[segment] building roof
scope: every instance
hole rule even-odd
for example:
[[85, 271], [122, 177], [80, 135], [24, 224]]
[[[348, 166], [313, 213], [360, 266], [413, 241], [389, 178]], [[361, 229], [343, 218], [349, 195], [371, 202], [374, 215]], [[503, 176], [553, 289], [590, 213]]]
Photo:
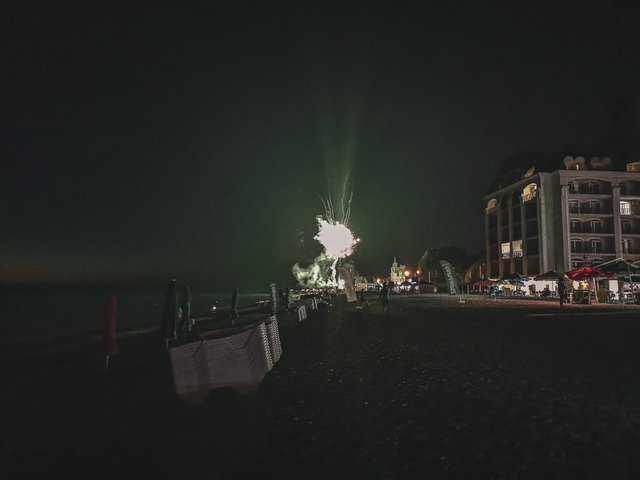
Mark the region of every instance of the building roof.
[[617, 161], [605, 155], [585, 155], [569, 154], [564, 156], [560, 155], [551, 155], [540, 152], [519, 152], [510, 156], [503, 164], [501, 169], [492, 182], [490, 188], [487, 192], [488, 195], [496, 191], [513, 184], [522, 179], [535, 173], [542, 172], [551, 172], [567, 169], [567, 162], [570, 163], [569, 157], [574, 161], [581, 158], [587, 170], [626, 171], [626, 166], [629, 161]]

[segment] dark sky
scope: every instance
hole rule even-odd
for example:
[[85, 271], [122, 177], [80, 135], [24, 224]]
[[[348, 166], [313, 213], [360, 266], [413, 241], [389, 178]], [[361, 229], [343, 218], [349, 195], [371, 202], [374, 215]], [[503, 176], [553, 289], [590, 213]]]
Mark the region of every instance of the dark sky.
[[313, 218], [324, 211], [320, 197], [327, 193], [327, 177], [335, 183], [350, 166], [353, 195], [351, 224], [362, 240], [353, 260], [362, 274], [385, 274], [394, 256], [413, 267], [426, 248], [453, 243], [475, 254], [483, 251], [483, 196], [506, 158], [520, 150], [579, 155], [609, 145], [616, 106], [637, 97], [640, 63], [637, 12], [601, 1], [599, 7], [561, 7], [557, 2], [516, 7], [509, 2], [489, 8], [475, 3], [444, 2], [438, 7], [419, 2], [383, 7], [366, 2], [330, 6], [325, 2], [211, 2], [205, 7], [118, 6], [111, 2], [70, 6], [21, 2], [1, 8], [1, 51], [0, 284], [65, 283], [156, 286], [171, 278], [203, 288], [260, 288], [272, 280], [293, 286], [290, 265], [309, 260], [318, 252]]

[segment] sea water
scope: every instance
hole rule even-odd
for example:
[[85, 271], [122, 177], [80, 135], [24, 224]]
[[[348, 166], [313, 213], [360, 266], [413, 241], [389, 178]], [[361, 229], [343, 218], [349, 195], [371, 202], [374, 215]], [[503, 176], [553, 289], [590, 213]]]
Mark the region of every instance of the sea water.
[[[62, 339], [74, 336], [99, 335], [102, 331], [107, 293], [92, 291], [54, 291], [36, 290], [0, 292], [0, 344]], [[166, 292], [123, 292], [113, 291], [116, 301], [116, 330], [121, 331], [133, 328], [160, 325]], [[231, 292], [220, 293], [192, 292], [191, 307], [192, 315], [207, 311], [217, 302], [218, 307], [230, 306], [231, 300]], [[261, 300], [268, 300], [270, 296], [269, 292], [244, 294], [240, 291], [239, 302], [240, 307], [252, 305]], [[181, 299], [181, 292], [177, 292], [177, 305]]]

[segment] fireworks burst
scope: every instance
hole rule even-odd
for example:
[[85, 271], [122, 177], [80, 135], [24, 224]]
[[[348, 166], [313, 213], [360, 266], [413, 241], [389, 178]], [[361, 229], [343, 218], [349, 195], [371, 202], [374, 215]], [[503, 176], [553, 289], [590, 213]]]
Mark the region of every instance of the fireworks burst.
[[320, 215], [316, 217], [318, 228], [318, 233], [314, 238], [323, 246], [324, 250], [309, 267], [304, 268], [297, 264], [293, 265], [292, 272], [301, 286], [310, 287], [316, 287], [337, 286], [336, 272], [339, 261], [353, 254], [356, 246], [360, 241], [346, 225], [350, 217], [350, 208], [352, 197], [352, 192], [346, 201], [342, 201], [340, 206], [343, 215], [340, 221], [336, 221], [333, 205], [330, 196], [322, 200], [325, 208], [325, 216]]

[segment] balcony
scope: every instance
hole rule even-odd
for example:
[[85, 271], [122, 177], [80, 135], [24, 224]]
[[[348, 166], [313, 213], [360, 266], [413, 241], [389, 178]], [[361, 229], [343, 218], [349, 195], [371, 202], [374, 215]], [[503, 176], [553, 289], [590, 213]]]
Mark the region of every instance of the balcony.
[[615, 251], [609, 251], [609, 249], [595, 248], [587, 247], [589, 248], [585, 248], [580, 252], [573, 252], [573, 251], [570, 253], [578, 253], [594, 255], [615, 255]]
[[625, 216], [635, 216], [640, 215], [640, 205], [636, 202], [620, 202], [620, 215]]
[[640, 196], [640, 182], [629, 181], [628, 182], [620, 184], [620, 196]]
[[596, 182], [589, 182], [580, 184], [572, 183], [568, 184], [568, 192], [571, 194], [580, 194], [603, 195], [611, 195], [611, 189], [609, 184]]
[[569, 214], [587, 214], [606, 215], [610, 215], [611, 213], [607, 211], [603, 208], [598, 205], [591, 205], [586, 204], [582, 205], [569, 205]]

